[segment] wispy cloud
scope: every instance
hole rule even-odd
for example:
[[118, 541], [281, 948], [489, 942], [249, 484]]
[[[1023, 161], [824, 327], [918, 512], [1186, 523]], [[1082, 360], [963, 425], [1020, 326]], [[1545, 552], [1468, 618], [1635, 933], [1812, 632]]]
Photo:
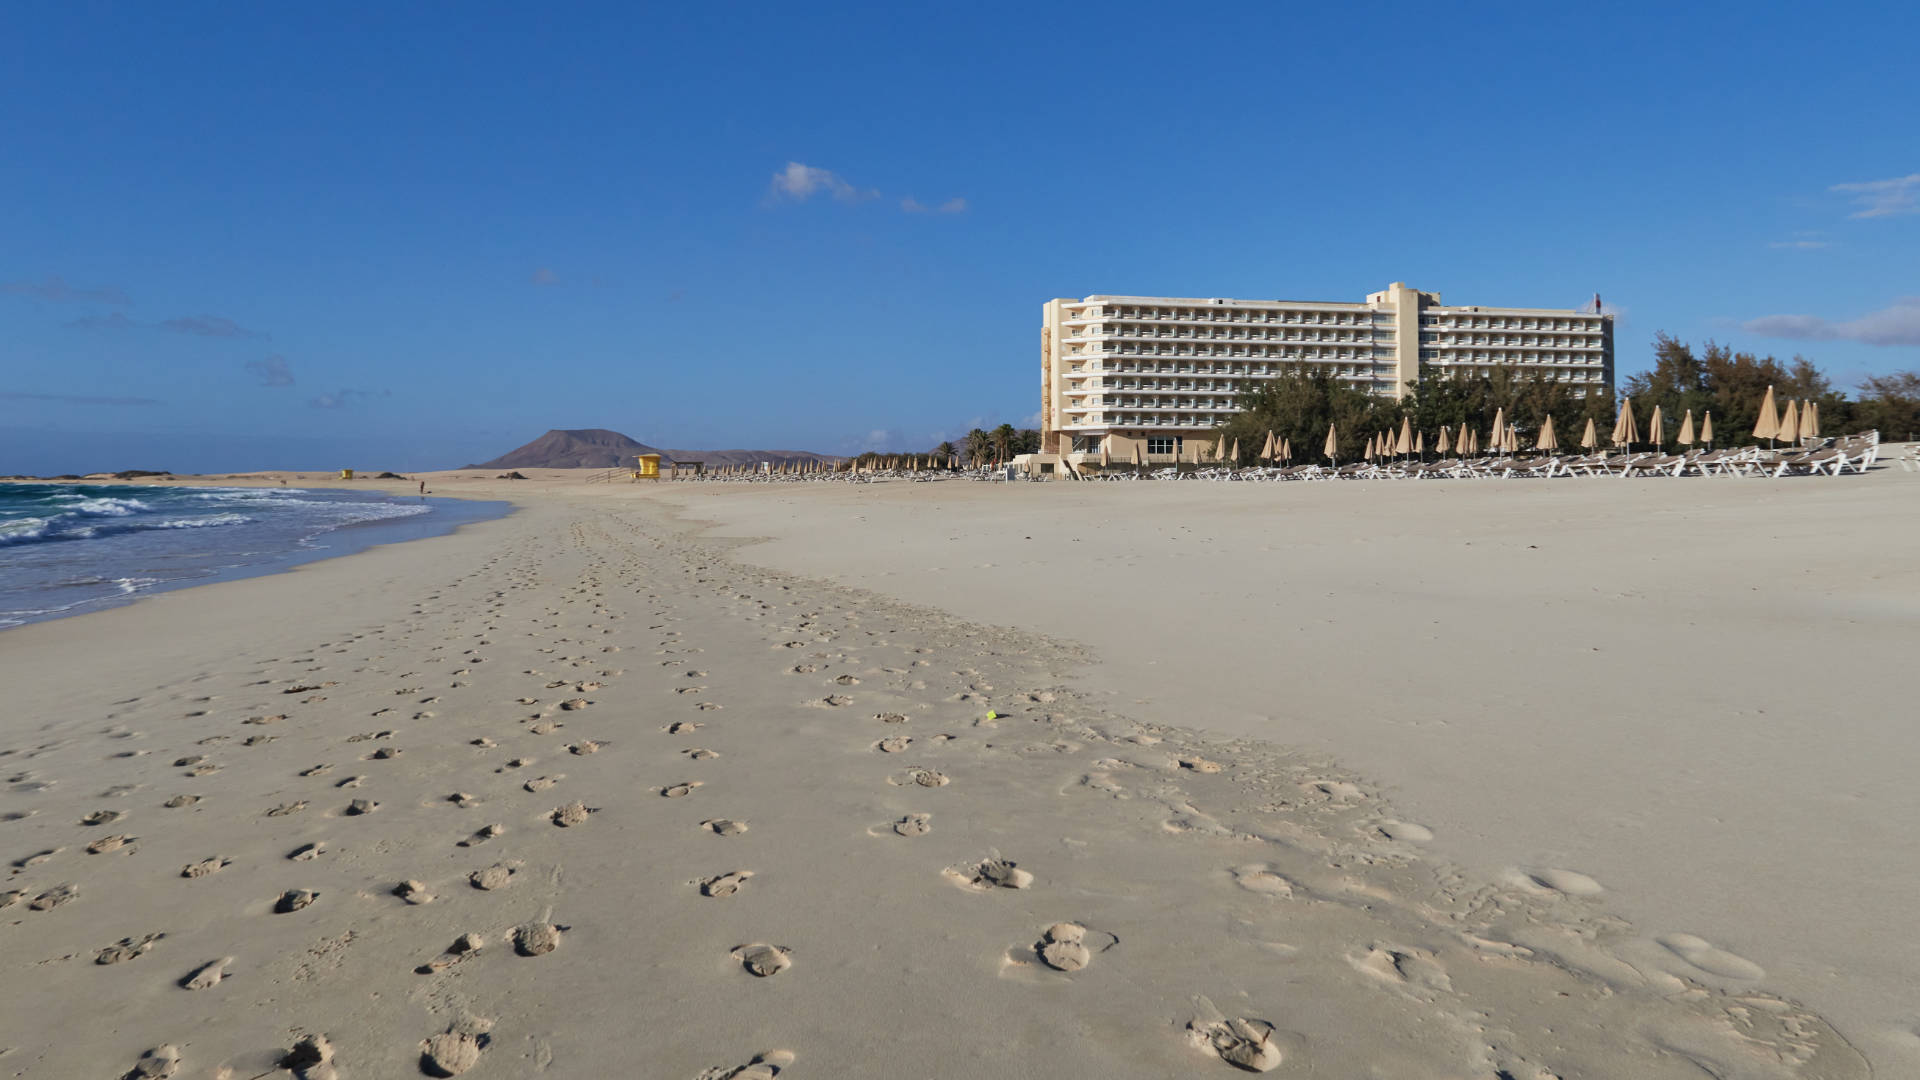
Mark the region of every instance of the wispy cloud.
[[825, 193], [842, 202], [860, 202], [879, 197], [879, 191], [859, 188], [830, 170], [789, 161], [783, 170], [773, 174], [768, 197], [777, 200], [805, 201], [817, 194]]
[[71, 320], [64, 324], [68, 328], [97, 330], [155, 329], [198, 336], [228, 339], [264, 339], [271, 336], [267, 333], [246, 328], [224, 317], [210, 315], [186, 316], [148, 323], [132, 319], [120, 312], [113, 312], [103, 316], [89, 315]]
[[372, 399], [391, 396], [391, 391], [373, 391], [353, 389], [342, 389], [333, 393], [323, 393], [309, 400], [309, 405], [314, 408], [323, 409], [338, 409], [352, 407]]
[[1858, 209], [1848, 216], [1858, 219], [1920, 213], [1920, 172], [1905, 176], [1871, 181], [1836, 184], [1830, 187], [1830, 191], [1849, 195]]
[[114, 312], [104, 316], [85, 316], [66, 322], [65, 326], [78, 329], [100, 329], [115, 330], [139, 327], [144, 325], [119, 312]]
[[1822, 249], [1830, 246], [1829, 241], [1809, 239], [1798, 239], [1800, 240], [1778, 241], [1769, 242], [1768, 247], [1775, 249], [1786, 249], [1807, 250]]
[[967, 199], [956, 197], [948, 200], [935, 207], [930, 207], [909, 196], [901, 200], [900, 206], [903, 211], [909, 213], [929, 213], [952, 214], [965, 212], [968, 208]]
[[552, 268], [542, 266], [535, 269], [532, 273], [530, 279], [532, 284], [539, 286], [548, 286], [557, 284], [559, 280], [558, 276]]
[[131, 306], [131, 301], [122, 290], [110, 287], [87, 288], [70, 285], [58, 276], [50, 275], [38, 282], [26, 281], [0, 283], [0, 293], [31, 296], [53, 302], [83, 302], [100, 303], [115, 306]]
[[266, 338], [270, 336], [264, 332], [247, 329], [227, 318], [205, 314], [197, 316], [187, 316], [164, 320], [157, 324], [158, 329], [201, 336], [220, 338]]
[[274, 354], [263, 360], [250, 360], [245, 363], [244, 369], [256, 377], [261, 385], [269, 387], [286, 387], [295, 385], [296, 381], [283, 355]]
[[1812, 340], [1846, 340], [1881, 346], [1920, 345], [1920, 296], [1900, 298], [1886, 308], [1849, 321], [1834, 321], [1811, 315], [1787, 314], [1768, 316], [1744, 322], [1743, 329], [1763, 336]]
[[157, 398], [75, 395], [11, 392], [0, 392], [0, 400], [19, 401], [32, 401], [70, 404], [124, 406], [143, 406], [162, 404]]

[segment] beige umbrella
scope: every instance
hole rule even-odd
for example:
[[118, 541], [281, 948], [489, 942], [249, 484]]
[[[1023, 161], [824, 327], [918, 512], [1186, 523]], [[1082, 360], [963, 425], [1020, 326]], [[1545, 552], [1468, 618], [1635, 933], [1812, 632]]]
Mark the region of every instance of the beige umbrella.
[[1818, 405], [1817, 401], [1808, 400], [1802, 412], [1800, 433], [1803, 438], [1815, 438], [1820, 437]]
[[1679, 446], [1691, 447], [1695, 442], [1695, 427], [1691, 409], [1685, 411], [1682, 424], [1676, 442]]
[[1290, 437], [1283, 437], [1282, 440], [1280, 453], [1282, 461], [1290, 463], [1291, 455]]
[[1424, 459], [1425, 448], [1424, 439], [1424, 432], [1417, 432], [1415, 436], [1414, 449], [1414, 453]]
[[1266, 462], [1270, 462], [1273, 460], [1275, 451], [1275, 437], [1273, 431], [1269, 430], [1265, 442], [1264, 446], [1259, 456], [1259, 460]]
[[1403, 421], [1396, 444], [1396, 453], [1403, 455], [1410, 453], [1413, 448], [1413, 434], [1409, 417], [1403, 417]]
[[1634, 415], [1630, 398], [1623, 398], [1619, 415], [1613, 435], [1612, 440], [1616, 448], [1630, 450], [1633, 443], [1640, 441], [1640, 434]]
[[1753, 433], [1754, 438], [1767, 438], [1770, 444], [1779, 435], [1779, 418], [1776, 410], [1773, 386], [1769, 386], [1760, 409]]
[[1324, 452], [1331, 462], [1337, 464], [1337, 454], [1338, 446], [1335, 425], [1330, 423], [1329, 429], [1325, 443]]
[[1548, 414], [1543, 423], [1536, 441], [1536, 448], [1542, 451], [1556, 451], [1559, 447], [1552, 415]]
[[1497, 409], [1490, 437], [1491, 449], [1497, 451], [1502, 448], [1505, 423], [1504, 406]]
[[1214, 459], [1217, 461], [1225, 459], [1227, 447], [1224, 432], [1218, 436], [1213, 452]]
[[1100, 457], [1100, 466], [1103, 473], [1111, 467], [1111, 458], [1108, 440], [1103, 439], [1101, 444]]
[[1132, 444], [1132, 464], [1137, 472], [1143, 464], [1141, 447], [1140, 443], [1136, 442]]
[[1377, 436], [1369, 436], [1363, 454], [1364, 459], [1372, 460], [1376, 455], [1376, 450]]
[[1590, 453], [1598, 444], [1596, 425], [1594, 419], [1590, 416], [1587, 421], [1580, 443], [1581, 447]]
[[1711, 448], [1714, 437], [1710, 410], [1704, 412], [1699, 436], [1700, 440]]
[[1664, 423], [1662, 407], [1656, 403], [1649, 419], [1648, 428], [1648, 436], [1658, 452], [1664, 441]]
[[1778, 426], [1777, 437], [1790, 445], [1795, 444], [1799, 441], [1800, 435], [1799, 410], [1796, 402], [1790, 400], [1782, 413]]
[[1230, 449], [1229, 462], [1233, 467], [1237, 467], [1240, 456], [1240, 444], [1237, 437], [1233, 442]]
[[1444, 425], [1440, 428], [1440, 433], [1436, 447], [1436, 452], [1443, 457], [1453, 450], [1453, 440], [1448, 426]]

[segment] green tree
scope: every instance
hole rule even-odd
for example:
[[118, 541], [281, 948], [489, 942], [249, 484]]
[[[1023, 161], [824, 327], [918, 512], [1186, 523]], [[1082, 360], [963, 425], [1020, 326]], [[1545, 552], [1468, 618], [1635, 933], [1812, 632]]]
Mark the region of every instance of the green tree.
[[1016, 433], [1015, 429], [1009, 424], [1002, 423], [989, 434], [996, 462], [1004, 463], [1012, 458], [1012, 448]]
[[[1877, 430], [1888, 440], [1911, 441], [1920, 430], [1920, 371], [1908, 371], [1866, 378], [1859, 386], [1859, 399], [1853, 406], [1850, 422], [1844, 430], [1856, 431]], [[1827, 423], [1824, 405], [1822, 411], [1823, 428]]]

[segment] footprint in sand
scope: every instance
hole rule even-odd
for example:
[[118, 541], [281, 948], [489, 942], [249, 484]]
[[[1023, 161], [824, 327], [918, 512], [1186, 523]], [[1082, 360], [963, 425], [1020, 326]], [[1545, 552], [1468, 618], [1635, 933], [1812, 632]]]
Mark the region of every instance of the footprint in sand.
[[288, 816], [302, 812], [309, 806], [308, 802], [303, 800], [284, 804], [271, 808], [265, 812], [265, 816], [272, 817], [279, 817]]
[[468, 933], [455, 940], [439, 957], [415, 969], [418, 974], [433, 974], [471, 958], [476, 955], [483, 945], [483, 939], [480, 934]]
[[118, 942], [99, 951], [96, 956], [95, 963], [102, 966], [116, 964], [138, 958], [150, 950], [154, 944], [165, 937], [164, 933], [153, 933], [137, 939], [131, 937], [122, 939]]
[[113, 810], [98, 810], [88, 815], [79, 822], [82, 826], [96, 826], [114, 823], [125, 817], [124, 812]]
[[1365, 793], [1355, 784], [1344, 781], [1321, 780], [1307, 782], [1304, 786], [1309, 793], [1331, 801], [1340, 802], [1357, 801], [1366, 798]]
[[198, 795], [177, 795], [170, 798], [162, 805], [166, 808], [181, 808], [193, 805], [202, 798]]
[[889, 777], [888, 783], [899, 786], [944, 787], [950, 782], [948, 777], [938, 771], [921, 767], [912, 767], [903, 772]]
[[226, 969], [235, 958], [228, 956], [206, 963], [179, 981], [181, 987], [188, 990], [201, 990], [210, 988], [221, 982], [227, 975]]
[[693, 760], [710, 760], [718, 758], [720, 754], [716, 751], [705, 748], [696, 747], [684, 749], [680, 752]]
[[715, 876], [698, 882], [702, 895], [715, 898], [725, 898], [737, 894], [744, 885], [745, 881], [755, 875], [751, 871], [734, 871]]
[[826, 707], [842, 707], [851, 703], [853, 699], [849, 696], [836, 694], [827, 696], [821, 700], [820, 704]]
[[348, 816], [359, 816], [374, 813], [380, 805], [377, 801], [362, 799], [356, 799], [351, 801], [345, 811]]
[[1277, 898], [1291, 898], [1294, 893], [1294, 884], [1265, 864], [1249, 864], [1232, 868], [1231, 872], [1237, 885], [1251, 892]]
[[902, 724], [908, 722], [908, 718], [904, 715], [899, 713], [878, 713], [872, 718], [877, 721], [888, 724]]
[[1266, 1021], [1247, 1017], [1219, 1020], [1193, 1020], [1188, 1027], [1190, 1041], [1197, 1047], [1239, 1068], [1254, 1072], [1267, 1072], [1279, 1066], [1285, 1057], [1275, 1035], [1275, 1026]]
[[121, 1075], [123, 1080], [167, 1080], [175, 1075], [180, 1066], [181, 1056], [178, 1050], [170, 1044], [163, 1044], [146, 1051], [129, 1071]]
[[1704, 939], [1690, 934], [1669, 934], [1654, 939], [1661, 945], [1690, 965], [1702, 971], [1725, 978], [1744, 980], [1756, 980], [1765, 977], [1765, 970], [1751, 961], [1716, 946]]
[[1426, 827], [1413, 823], [1394, 821], [1385, 821], [1377, 824], [1374, 829], [1375, 833], [1381, 837], [1393, 841], [1417, 844], [1429, 843], [1433, 838], [1433, 833]]
[[737, 1067], [715, 1067], [706, 1069], [692, 1080], [771, 1080], [794, 1062], [796, 1056], [790, 1051], [768, 1051], [754, 1057], [750, 1063]]
[[42, 850], [33, 854], [15, 860], [12, 865], [16, 868], [23, 869], [44, 863], [65, 849], [61, 847]]
[[590, 739], [581, 741], [568, 747], [569, 751], [576, 756], [584, 756], [594, 754], [606, 744]]
[[180, 876], [184, 878], [198, 878], [210, 875], [218, 872], [231, 864], [231, 859], [220, 856], [215, 856], [193, 863], [189, 863], [182, 868]]
[[874, 745], [875, 750], [885, 753], [897, 753], [905, 751], [912, 743], [913, 739], [907, 736], [895, 736], [878, 741]]
[[36, 896], [28, 905], [30, 910], [45, 911], [59, 907], [75, 899], [80, 891], [76, 883], [62, 883], [46, 890]]
[[1221, 772], [1224, 767], [1219, 763], [1197, 756], [1178, 758], [1179, 767], [1192, 771], [1205, 774], [1215, 774]]
[[704, 725], [700, 722], [680, 721], [666, 726], [663, 730], [671, 734], [691, 734]]
[[1103, 953], [1117, 944], [1117, 938], [1104, 932], [1092, 931], [1079, 923], [1063, 922], [1048, 927], [1032, 949], [1047, 966], [1068, 973], [1085, 969], [1097, 953]]
[[704, 784], [700, 781], [693, 781], [673, 785], [660, 789], [659, 793], [662, 797], [671, 798], [679, 798], [691, 794], [694, 789]]
[[436, 898], [424, 883], [416, 880], [407, 880], [400, 883], [393, 888], [392, 893], [410, 905], [421, 905], [432, 903]]
[[738, 836], [748, 831], [749, 827], [747, 822], [723, 818], [704, 821], [700, 823], [700, 827], [724, 837]]
[[523, 785], [524, 790], [531, 792], [538, 792], [547, 790], [552, 788], [561, 780], [565, 778], [565, 774], [557, 774], [550, 776], [541, 776], [526, 781]]
[[274, 903], [274, 913], [285, 914], [300, 911], [314, 903], [320, 894], [311, 890], [295, 889], [284, 892]]
[[1599, 882], [1586, 874], [1559, 868], [1547, 868], [1523, 872], [1524, 880], [1530, 885], [1577, 897], [1591, 897], [1599, 895], [1605, 891]]
[[926, 813], [909, 813], [895, 821], [887, 828], [896, 835], [911, 838], [927, 835], [931, 829], [930, 823], [931, 815]]
[[451, 1030], [431, 1037], [421, 1043], [420, 1069], [427, 1075], [437, 1077], [453, 1077], [466, 1073], [477, 1064], [490, 1039], [484, 1030], [476, 1031]]
[[304, 844], [290, 852], [287, 858], [293, 861], [312, 861], [325, 852], [326, 846], [324, 841]]
[[595, 811], [576, 801], [555, 809], [549, 816], [553, 824], [559, 827], [573, 827], [585, 822], [590, 814]]
[[543, 922], [522, 924], [513, 931], [512, 938], [516, 953], [526, 957], [537, 957], [553, 952], [558, 946], [566, 928]]
[[770, 977], [791, 967], [792, 950], [786, 947], [755, 943], [738, 947], [730, 954], [748, 972], [758, 977]]
[[101, 854], [117, 850], [134, 842], [139, 838], [123, 834], [114, 834], [94, 841], [86, 846], [85, 850], [87, 854]]
[[1411, 986], [1434, 991], [1451, 991], [1451, 983], [1447, 972], [1434, 958], [1433, 954], [1423, 949], [1375, 943], [1365, 953], [1348, 957], [1348, 961], [1356, 970], [1386, 982]]
[[473, 872], [469, 878], [470, 883], [476, 890], [491, 891], [508, 887], [517, 873], [517, 867], [503, 863], [497, 863], [492, 866]]
[[976, 863], [944, 870], [942, 874], [955, 884], [978, 891], [989, 891], [999, 888], [1023, 889], [1029, 887], [1034, 879], [1032, 874], [1018, 868], [1016, 863], [994, 855]]
[[282, 1056], [278, 1062], [278, 1068], [292, 1072], [297, 1080], [337, 1080], [337, 1073], [331, 1065], [335, 1050], [325, 1035], [314, 1033], [303, 1036], [288, 1053]]
[[504, 834], [505, 830], [504, 825], [496, 823], [488, 825], [477, 831], [469, 837], [458, 842], [458, 846], [467, 847], [473, 847]]

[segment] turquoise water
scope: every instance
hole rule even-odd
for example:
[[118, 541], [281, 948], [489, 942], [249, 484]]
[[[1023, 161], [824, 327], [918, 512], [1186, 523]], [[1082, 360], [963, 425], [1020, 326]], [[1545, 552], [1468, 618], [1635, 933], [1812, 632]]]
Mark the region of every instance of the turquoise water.
[[506, 503], [289, 488], [218, 488], [154, 485], [0, 484], [0, 629], [125, 603], [144, 593], [281, 570], [298, 563], [350, 553], [372, 545], [443, 534], [465, 523], [501, 516], [510, 508]]

